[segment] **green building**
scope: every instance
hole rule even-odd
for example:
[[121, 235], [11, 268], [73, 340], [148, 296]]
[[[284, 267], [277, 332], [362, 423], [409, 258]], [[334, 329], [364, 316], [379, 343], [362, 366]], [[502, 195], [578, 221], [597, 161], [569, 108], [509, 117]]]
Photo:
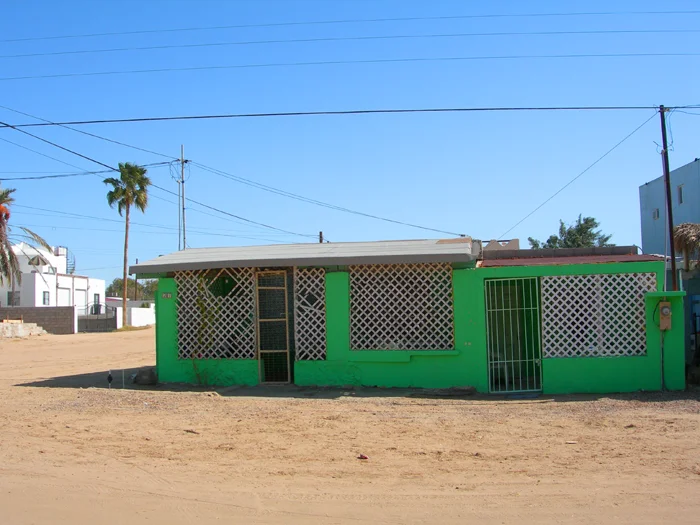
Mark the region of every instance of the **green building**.
[[673, 390], [685, 388], [683, 292], [663, 292], [664, 261], [652, 256], [636, 255], [636, 249], [623, 247], [582, 250], [529, 250], [481, 249], [481, 242], [463, 239], [441, 240], [308, 244], [193, 249], [172, 253], [130, 268], [140, 278], [158, 278], [156, 340], [157, 370], [159, 381], [223, 385], [249, 385], [279, 383], [324, 386], [361, 386], [442, 388], [471, 386], [484, 393], [540, 392], [547, 394]]

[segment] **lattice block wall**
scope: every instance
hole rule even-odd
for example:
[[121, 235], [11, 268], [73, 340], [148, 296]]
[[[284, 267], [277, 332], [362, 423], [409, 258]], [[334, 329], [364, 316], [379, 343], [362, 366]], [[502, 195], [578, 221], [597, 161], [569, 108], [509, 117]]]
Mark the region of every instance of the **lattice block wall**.
[[175, 280], [178, 286], [177, 306], [179, 358], [184, 359], [194, 357], [204, 359], [254, 359], [256, 355], [256, 328], [255, 324], [256, 300], [255, 272], [253, 268], [238, 268], [209, 271], [184, 271], [175, 273]]
[[294, 322], [295, 350], [296, 360], [326, 360], [326, 320], [325, 297], [325, 268], [296, 268], [294, 274], [294, 295], [295, 315]]
[[646, 354], [645, 308], [644, 293], [656, 290], [656, 274], [650, 273], [553, 276], [543, 277], [541, 281], [543, 357], [590, 357], [613, 356], [637, 356]]
[[349, 267], [350, 285], [350, 304], [351, 350], [454, 350], [453, 315], [452, 271], [450, 264], [396, 264], [392, 265], [369, 265], [353, 266]]

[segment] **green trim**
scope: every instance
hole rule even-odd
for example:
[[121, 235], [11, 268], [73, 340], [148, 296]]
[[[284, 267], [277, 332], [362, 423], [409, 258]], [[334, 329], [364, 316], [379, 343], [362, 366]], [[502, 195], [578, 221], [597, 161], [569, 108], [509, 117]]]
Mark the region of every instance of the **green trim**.
[[413, 356], [455, 356], [460, 354], [458, 350], [436, 351], [413, 351], [391, 350], [385, 351], [351, 351], [347, 361], [354, 362], [409, 362]]
[[136, 274], [136, 278], [139, 279], [158, 279], [167, 278], [167, 273], [145, 273], [143, 274]]
[[676, 297], [682, 297], [686, 296], [686, 291], [658, 291], [656, 292], [650, 292], [646, 294], [646, 297], [655, 297], [662, 298], [667, 297], [671, 298]]

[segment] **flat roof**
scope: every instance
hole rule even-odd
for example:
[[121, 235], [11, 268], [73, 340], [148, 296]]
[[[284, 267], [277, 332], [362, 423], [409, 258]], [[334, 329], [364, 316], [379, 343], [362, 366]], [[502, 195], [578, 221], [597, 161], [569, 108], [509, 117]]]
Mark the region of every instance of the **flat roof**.
[[599, 264], [629, 262], [663, 262], [663, 258], [651, 255], [643, 255], [630, 254], [626, 255], [590, 255], [574, 256], [552, 257], [533, 257], [484, 260], [480, 263], [480, 267], [501, 267], [524, 266], [560, 265], [583, 264]]
[[463, 263], [475, 260], [479, 254], [472, 252], [472, 239], [468, 237], [463, 238], [436, 240], [414, 240], [296, 244], [235, 247], [197, 248], [179, 251], [131, 266], [129, 270], [130, 274], [155, 274], [175, 271], [241, 267], [329, 266], [364, 264], [421, 263]]

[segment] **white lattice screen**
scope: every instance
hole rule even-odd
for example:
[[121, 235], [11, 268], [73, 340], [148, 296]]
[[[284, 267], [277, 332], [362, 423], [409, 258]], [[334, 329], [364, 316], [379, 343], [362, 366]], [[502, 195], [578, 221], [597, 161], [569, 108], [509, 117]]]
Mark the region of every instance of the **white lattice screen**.
[[326, 356], [326, 320], [325, 297], [325, 268], [296, 268], [294, 275], [294, 294], [295, 314], [294, 323], [296, 360], [324, 360]]
[[637, 356], [646, 354], [645, 309], [644, 293], [656, 290], [656, 275], [652, 273], [629, 273], [623, 274], [578, 275], [566, 276], [549, 276], [541, 278], [543, 357], [590, 357], [613, 356]]
[[450, 264], [394, 264], [390, 265], [369, 265], [353, 266], [349, 267], [350, 287], [350, 330], [352, 350], [454, 350], [453, 315], [452, 271]]
[[184, 359], [194, 357], [204, 359], [254, 359], [256, 355], [256, 298], [255, 271], [252, 267], [204, 271], [184, 271], [175, 273], [175, 280], [178, 286], [177, 305], [179, 358]]

